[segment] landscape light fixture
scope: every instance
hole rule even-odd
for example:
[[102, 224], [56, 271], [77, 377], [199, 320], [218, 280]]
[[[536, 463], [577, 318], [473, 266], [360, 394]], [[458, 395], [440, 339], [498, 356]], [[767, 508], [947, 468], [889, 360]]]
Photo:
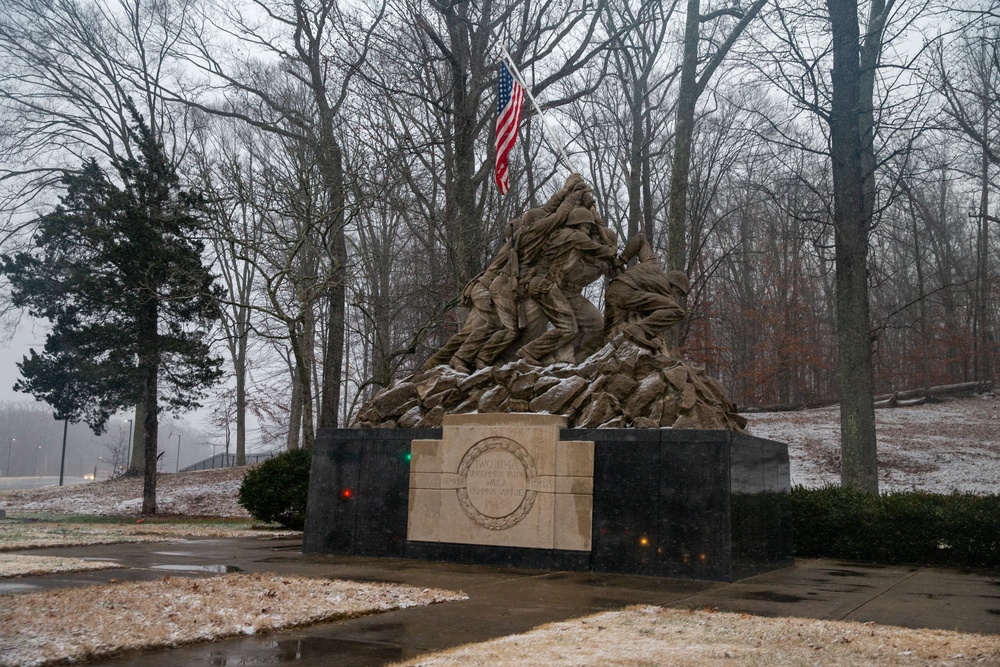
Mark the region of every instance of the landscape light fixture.
[[7, 458], [7, 462], [5, 470], [5, 476], [10, 478], [10, 464], [12, 445], [16, 438], [12, 437], [9, 440], [8, 453]]

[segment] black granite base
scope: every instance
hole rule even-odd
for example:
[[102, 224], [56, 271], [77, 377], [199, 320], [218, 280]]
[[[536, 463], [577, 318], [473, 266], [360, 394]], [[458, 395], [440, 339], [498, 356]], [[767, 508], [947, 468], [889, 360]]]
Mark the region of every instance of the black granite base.
[[792, 546], [788, 452], [785, 444], [727, 431], [711, 430], [563, 429], [560, 439], [595, 441], [594, 500], [591, 552], [584, 552], [406, 541], [410, 440], [441, 438], [441, 429], [320, 429], [313, 457], [303, 551], [314, 553], [369, 556], [391, 556], [528, 568], [636, 573], [669, 577], [731, 581], [792, 564]]

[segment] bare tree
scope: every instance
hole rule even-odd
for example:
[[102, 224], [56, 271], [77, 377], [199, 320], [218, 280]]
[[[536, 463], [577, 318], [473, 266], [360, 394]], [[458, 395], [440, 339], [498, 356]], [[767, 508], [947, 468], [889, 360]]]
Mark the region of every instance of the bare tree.
[[[342, 108], [361, 65], [367, 60], [373, 28], [382, 20], [384, 9], [375, 8], [373, 15], [347, 14], [335, 0], [289, 0], [277, 4], [260, 0], [251, 0], [252, 12], [241, 12], [238, 7], [220, 6], [206, 20], [214, 33], [204, 32], [188, 41], [188, 59], [210, 77], [210, 82], [224, 97], [197, 97], [177, 91], [173, 98], [213, 114], [235, 119], [298, 144], [314, 164], [324, 191], [325, 210], [321, 214], [323, 248], [329, 260], [330, 278], [322, 280], [327, 307], [326, 340], [320, 396], [319, 426], [336, 427], [343, 371], [347, 263], [344, 172], [342, 146], [338, 134]], [[280, 67], [267, 67], [259, 57], [247, 55], [241, 59], [225, 49], [234, 42], [251, 52], [261, 53], [282, 63]], [[309, 104], [289, 104], [290, 98], [280, 92], [286, 84], [305, 92]], [[310, 339], [315, 328], [308, 324], [306, 329], [298, 334]], [[310, 381], [308, 372], [300, 375], [300, 383]], [[285, 80], [276, 88], [273, 80], [279, 75]], [[306, 367], [304, 355], [299, 366]]]
[[[671, 171], [670, 199], [668, 213], [668, 265], [670, 269], [688, 270], [690, 262], [686, 245], [687, 205], [690, 173], [692, 142], [694, 136], [696, 108], [700, 97], [738, 39], [768, 0], [756, 0], [745, 9], [734, 6], [727, 6], [702, 14], [700, 0], [687, 0], [682, 59], [678, 94], [675, 109], [674, 148]], [[701, 46], [703, 40], [702, 25], [707, 23], [716, 31], [720, 29], [719, 23], [727, 17], [736, 21], [723, 36], [708, 40], [718, 44], [699, 70], [699, 63], [703, 61]]]
[[[213, 267], [219, 274], [226, 291], [222, 312], [222, 327], [235, 383], [233, 399], [236, 430], [236, 465], [245, 465], [248, 406], [248, 388], [250, 365], [249, 349], [253, 327], [253, 306], [256, 293], [259, 253], [262, 246], [264, 229], [253, 205], [259, 198], [256, 192], [254, 153], [241, 154], [238, 136], [245, 127], [232, 128], [221, 122], [206, 124], [211, 128], [211, 140], [205, 131], [199, 132], [198, 150], [194, 151], [199, 173], [198, 179], [211, 204], [213, 231], [210, 241], [214, 257]], [[243, 142], [252, 141], [252, 136], [243, 138]]]
[[977, 380], [992, 379], [996, 340], [991, 304], [992, 285], [990, 267], [990, 222], [1000, 222], [1000, 218], [990, 214], [991, 168], [1000, 164], [1000, 150], [998, 144], [1000, 134], [1000, 26], [989, 16], [974, 23], [954, 37], [950, 43], [938, 45], [934, 62], [935, 85], [945, 100], [944, 108], [953, 128], [977, 146], [979, 152], [978, 177], [980, 187], [978, 206], [974, 213], [976, 224], [976, 261], [973, 310], [973, 377]]

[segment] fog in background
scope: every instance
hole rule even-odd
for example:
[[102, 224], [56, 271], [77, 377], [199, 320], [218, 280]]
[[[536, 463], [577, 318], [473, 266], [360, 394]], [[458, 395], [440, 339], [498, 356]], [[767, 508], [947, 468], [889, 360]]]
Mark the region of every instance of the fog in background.
[[[31, 347], [39, 351], [44, 345], [45, 327], [25, 317], [9, 341], [0, 348], [0, 477], [59, 476], [64, 423], [54, 420], [51, 407], [30, 395], [14, 391], [13, 387], [19, 376], [17, 364]], [[96, 474], [98, 480], [123, 471], [128, 465], [129, 430], [132, 414], [123, 414], [110, 419], [105, 433], [96, 436], [86, 424], [70, 424], [67, 433], [66, 457], [64, 474], [68, 477], [82, 477]], [[162, 415], [159, 428], [160, 472], [171, 472], [225, 451], [225, 434], [212, 438], [214, 429], [208, 425], [207, 411], [201, 410], [176, 419], [169, 414]]]

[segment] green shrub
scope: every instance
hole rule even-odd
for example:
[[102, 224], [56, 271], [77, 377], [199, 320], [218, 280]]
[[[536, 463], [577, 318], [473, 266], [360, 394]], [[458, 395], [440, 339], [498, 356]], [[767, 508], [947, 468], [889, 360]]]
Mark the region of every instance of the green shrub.
[[275, 522], [287, 528], [301, 530], [304, 526], [312, 450], [299, 449], [280, 454], [249, 470], [244, 477], [239, 492], [238, 501], [255, 519], [265, 522]]
[[899, 492], [876, 496], [832, 486], [819, 489], [794, 488], [792, 492], [793, 524], [796, 555], [882, 562], [967, 566], [1000, 567], [1000, 495], [946, 494]]

